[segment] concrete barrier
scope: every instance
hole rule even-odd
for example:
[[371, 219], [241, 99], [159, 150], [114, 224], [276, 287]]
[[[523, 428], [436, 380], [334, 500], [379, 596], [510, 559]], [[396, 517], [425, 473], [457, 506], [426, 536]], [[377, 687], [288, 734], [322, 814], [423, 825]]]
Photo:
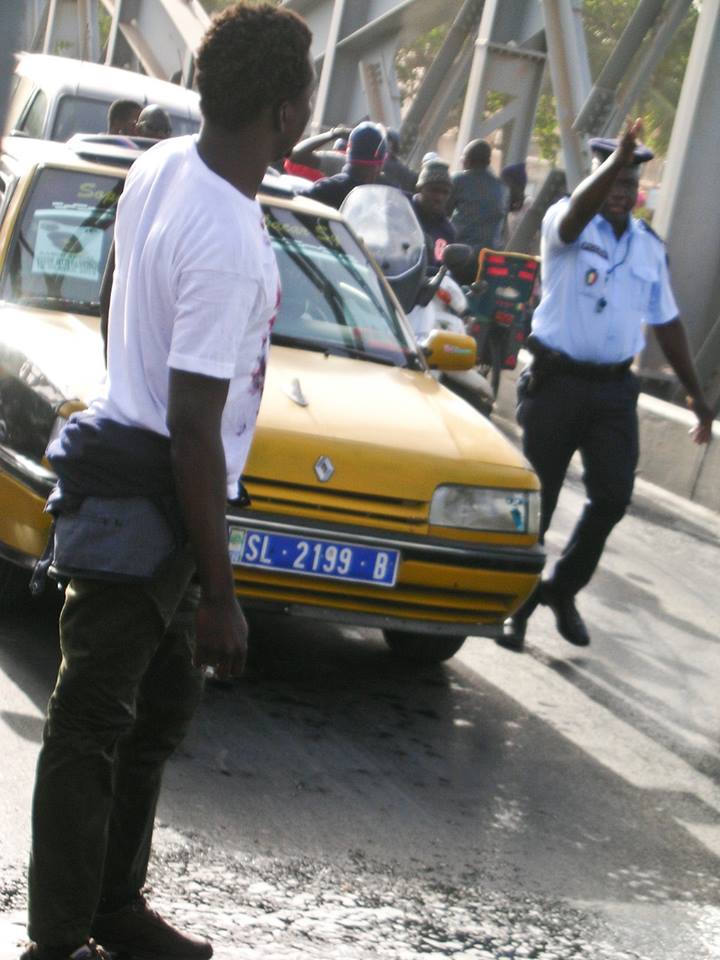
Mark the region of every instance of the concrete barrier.
[[[645, 394], [641, 394], [638, 407], [641, 447], [638, 476], [671, 492], [720, 513], [720, 421], [716, 420], [713, 427], [713, 438], [709, 444], [701, 447], [693, 443], [688, 433], [697, 421], [690, 411]], [[522, 352], [517, 371], [503, 371], [493, 417], [498, 418], [519, 437], [520, 431], [515, 422], [515, 391], [517, 375], [530, 357]]]

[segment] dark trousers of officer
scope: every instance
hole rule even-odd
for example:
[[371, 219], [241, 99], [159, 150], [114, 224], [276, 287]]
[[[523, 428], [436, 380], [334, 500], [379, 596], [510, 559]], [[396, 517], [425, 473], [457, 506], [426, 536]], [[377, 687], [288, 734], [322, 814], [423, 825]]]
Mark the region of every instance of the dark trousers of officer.
[[110, 912], [134, 901], [145, 882], [156, 806], [165, 762], [184, 736], [201, 697], [202, 676], [192, 663], [197, 590], [190, 582], [194, 565], [184, 555], [158, 579], [146, 585], [79, 579], [70, 582], [60, 622], [62, 663], [49, 706], [38, 763], [32, 813], [33, 836], [29, 875], [29, 936], [41, 944], [76, 948], [89, 937], [95, 911]]
[[627, 369], [607, 379], [596, 379], [598, 373], [543, 372], [541, 363], [537, 376], [522, 376], [518, 388], [518, 421], [524, 430], [523, 450], [541, 481], [541, 530], [543, 537], [550, 524], [570, 461], [576, 451], [580, 452], [584, 469], [583, 478], [587, 497], [582, 513], [556, 565], [550, 583], [557, 594], [574, 595], [589, 582], [599, 562], [607, 538], [630, 504], [639, 451], [638, 423], [636, 410], [639, 387], [637, 377]]

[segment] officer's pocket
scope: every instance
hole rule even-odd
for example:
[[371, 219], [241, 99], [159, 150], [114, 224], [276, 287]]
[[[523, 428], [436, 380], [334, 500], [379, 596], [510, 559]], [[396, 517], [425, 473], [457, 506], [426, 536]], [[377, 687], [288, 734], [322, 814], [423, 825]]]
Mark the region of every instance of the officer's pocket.
[[632, 264], [629, 273], [630, 280], [629, 301], [632, 305], [644, 314], [647, 310], [649, 306], [653, 283], [657, 280], [656, 272], [651, 268], [641, 264]]

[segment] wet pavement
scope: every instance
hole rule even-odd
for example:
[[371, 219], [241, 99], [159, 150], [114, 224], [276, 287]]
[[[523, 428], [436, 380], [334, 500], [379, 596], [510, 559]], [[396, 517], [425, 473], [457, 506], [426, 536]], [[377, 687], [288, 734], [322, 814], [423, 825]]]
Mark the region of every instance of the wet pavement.
[[[457, 958], [492, 960], [507, 958], [622, 960], [645, 957], [642, 953], [620, 949], [610, 925], [566, 904], [524, 894], [520, 896], [494, 891], [492, 880], [478, 871], [444, 880], [436, 867], [419, 867], [419, 873], [409, 876], [381, 862], [368, 862], [359, 854], [343, 863], [303, 859], [285, 861], [234, 856], [160, 826], [148, 892], [155, 907], [184, 928], [211, 937], [218, 957], [294, 960], [303, 957], [320, 960], [380, 956], [395, 960]], [[20, 920], [25, 889], [21, 870], [0, 880], [0, 905]]]

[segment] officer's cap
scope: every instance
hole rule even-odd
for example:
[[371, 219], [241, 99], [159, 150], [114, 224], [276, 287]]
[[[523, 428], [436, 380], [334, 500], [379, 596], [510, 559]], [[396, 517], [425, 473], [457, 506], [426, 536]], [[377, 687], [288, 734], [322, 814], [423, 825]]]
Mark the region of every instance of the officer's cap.
[[[618, 139], [597, 137], [589, 139], [589, 146], [592, 152], [601, 160], [607, 159], [617, 148], [619, 143]], [[643, 144], [638, 143], [634, 151], [632, 165], [639, 165], [653, 159], [654, 155], [653, 151]]]

